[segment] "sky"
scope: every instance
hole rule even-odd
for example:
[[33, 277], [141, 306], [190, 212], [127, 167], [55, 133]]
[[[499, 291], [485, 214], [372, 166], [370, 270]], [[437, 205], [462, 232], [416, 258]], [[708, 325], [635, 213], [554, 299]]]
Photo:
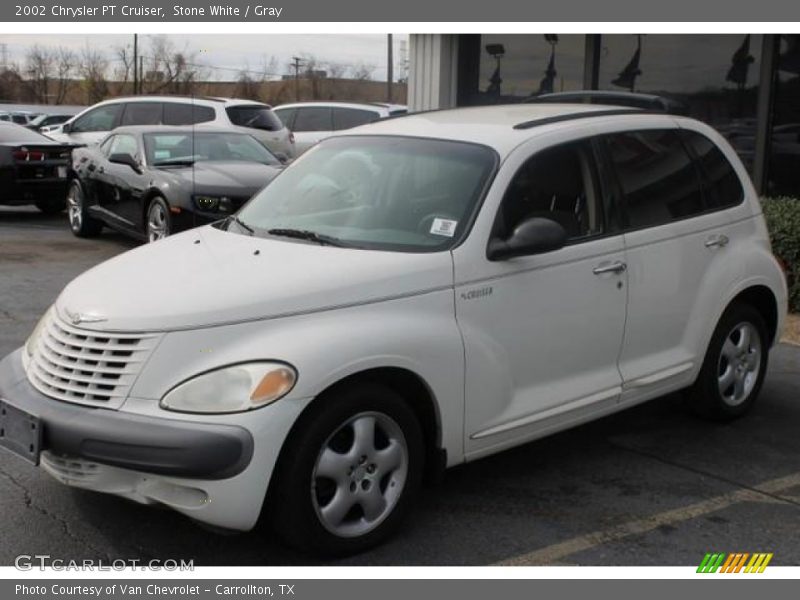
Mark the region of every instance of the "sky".
[[[364, 64], [374, 67], [372, 78], [385, 81], [387, 69], [387, 36], [382, 34], [272, 34], [264, 35], [250, 34], [234, 35], [228, 34], [208, 35], [167, 34], [177, 49], [185, 49], [196, 54], [198, 62], [208, 67], [213, 79], [235, 79], [242, 68], [258, 71], [272, 57], [276, 57], [279, 69], [278, 76], [289, 72], [287, 66], [293, 56], [313, 55], [323, 64], [330, 62], [352, 66]], [[133, 45], [133, 36], [108, 35], [66, 34], [55, 37], [51, 35], [22, 34], [16, 35], [2, 34], [0, 38], [0, 45], [5, 44], [9, 62], [22, 62], [27, 49], [35, 44], [54, 47], [61, 46], [68, 47], [78, 52], [88, 45], [105, 53], [110, 60], [114, 57], [114, 48], [121, 45]], [[395, 78], [403, 76], [401, 44], [407, 42], [408, 36], [394, 34], [394, 44]], [[140, 42], [147, 46], [147, 39], [154, 36], [140, 34]]]

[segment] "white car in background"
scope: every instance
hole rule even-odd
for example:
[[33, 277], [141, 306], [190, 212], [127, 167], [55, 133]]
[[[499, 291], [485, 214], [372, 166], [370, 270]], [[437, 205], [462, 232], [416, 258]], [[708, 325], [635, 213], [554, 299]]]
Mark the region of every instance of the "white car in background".
[[120, 126], [155, 125], [168, 125], [173, 126], [194, 125], [218, 130], [224, 128], [237, 130], [252, 135], [280, 159], [288, 160], [295, 157], [295, 148], [293, 135], [273, 113], [269, 105], [248, 100], [208, 97], [174, 96], [134, 96], [107, 100], [94, 105], [79, 113], [61, 125], [42, 129], [41, 133], [57, 141], [93, 145], [105, 138], [108, 132]]
[[407, 107], [402, 105], [383, 103], [306, 102], [280, 105], [274, 108], [274, 112], [294, 134], [298, 156], [320, 141], [336, 132], [367, 124], [391, 116], [407, 114]]
[[685, 388], [692, 408], [721, 421], [741, 416], [753, 406], [767, 371], [769, 349], [778, 341], [787, 310], [786, 278], [773, 254], [757, 194], [733, 148], [713, 128], [688, 118], [599, 105], [521, 104], [421, 113], [379, 122], [325, 139], [276, 177], [234, 216], [124, 253], [83, 273], [68, 285], [22, 347], [0, 361], [1, 445], [34, 463], [67, 485], [164, 505], [209, 525], [249, 531], [262, 513], [287, 543], [316, 553], [343, 554], [366, 550], [397, 530], [421, 488], [423, 474], [471, 461]]

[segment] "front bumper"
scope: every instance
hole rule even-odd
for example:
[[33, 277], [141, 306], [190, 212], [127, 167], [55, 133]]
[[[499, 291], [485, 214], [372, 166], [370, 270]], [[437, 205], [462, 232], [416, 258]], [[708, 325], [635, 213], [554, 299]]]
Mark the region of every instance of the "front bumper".
[[253, 438], [249, 431], [236, 425], [198, 423], [139, 415], [113, 410], [76, 405], [52, 399], [42, 394], [29, 383], [22, 367], [20, 350], [0, 361], [0, 397], [13, 406], [39, 417], [43, 430], [42, 449], [56, 455], [68, 456], [143, 473], [212, 480], [230, 478], [244, 471], [253, 456]]

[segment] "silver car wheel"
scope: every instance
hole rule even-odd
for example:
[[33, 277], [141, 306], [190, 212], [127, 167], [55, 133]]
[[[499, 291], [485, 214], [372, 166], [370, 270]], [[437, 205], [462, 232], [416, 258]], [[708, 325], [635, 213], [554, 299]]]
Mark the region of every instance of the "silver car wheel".
[[324, 528], [338, 537], [355, 537], [364, 535], [373, 530], [391, 514], [402, 494], [408, 475], [409, 453], [407, 443], [400, 426], [389, 416], [378, 412], [367, 412], [357, 414], [338, 427], [321, 448], [312, 475], [311, 490], [313, 507]]
[[758, 380], [762, 363], [762, 341], [758, 330], [752, 323], [743, 322], [738, 324], [728, 333], [723, 344], [718, 364], [718, 388], [723, 401], [730, 406], [737, 406], [745, 402], [752, 392]]
[[82, 213], [83, 209], [83, 201], [81, 188], [77, 183], [73, 183], [69, 188], [67, 196], [68, 218], [70, 226], [73, 231], [80, 231], [83, 217]]
[[153, 202], [148, 212], [147, 227], [147, 236], [149, 242], [154, 242], [163, 239], [169, 235], [169, 228], [168, 217], [164, 205], [160, 202]]

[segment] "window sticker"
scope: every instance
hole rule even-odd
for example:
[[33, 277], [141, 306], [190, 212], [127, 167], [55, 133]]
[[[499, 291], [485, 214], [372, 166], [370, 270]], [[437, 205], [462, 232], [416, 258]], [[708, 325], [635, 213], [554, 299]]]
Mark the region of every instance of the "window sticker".
[[430, 230], [431, 234], [449, 237], [453, 237], [458, 223], [457, 221], [440, 218], [434, 218]]

